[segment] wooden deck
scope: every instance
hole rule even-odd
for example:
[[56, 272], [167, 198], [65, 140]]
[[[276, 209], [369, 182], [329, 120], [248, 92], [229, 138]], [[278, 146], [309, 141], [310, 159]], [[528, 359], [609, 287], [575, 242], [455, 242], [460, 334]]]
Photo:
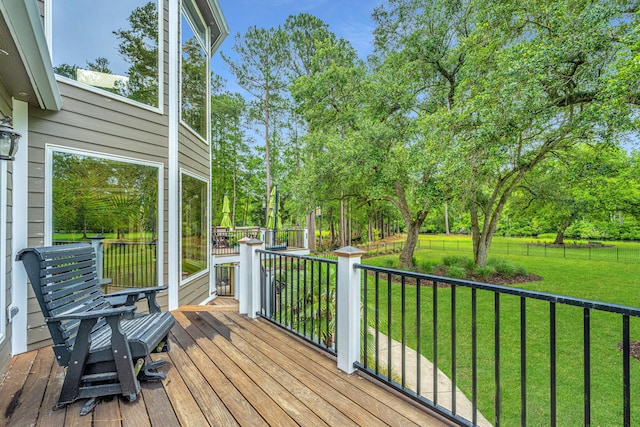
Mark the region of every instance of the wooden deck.
[[170, 362], [162, 369], [168, 374], [163, 383], [144, 383], [137, 402], [129, 403], [119, 398], [100, 403], [90, 415], [79, 417], [82, 400], [56, 412], [51, 410], [58, 397], [64, 371], [55, 363], [52, 350], [47, 348], [14, 357], [0, 384], [0, 425], [17, 426], [209, 426], [295, 426], [351, 426], [355, 425], [440, 426], [448, 424], [412, 402], [359, 375], [348, 376], [337, 370], [335, 360], [265, 321], [254, 321], [238, 314], [232, 301], [220, 299], [212, 306], [184, 307], [174, 313], [178, 324], [172, 329], [170, 353], [157, 356]]

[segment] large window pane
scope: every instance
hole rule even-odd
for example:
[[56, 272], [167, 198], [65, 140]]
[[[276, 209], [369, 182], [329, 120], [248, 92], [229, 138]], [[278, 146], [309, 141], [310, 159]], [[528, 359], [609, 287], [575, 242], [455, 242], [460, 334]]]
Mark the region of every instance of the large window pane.
[[206, 116], [207, 62], [207, 56], [203, 44], [202, 38], [197, 36], [185, 15], [183, 13], [181, 28], [181, 44], [182, 48], [181, 63], [181, 118], [188, 126], [206, 140], [207, 123]]
[[74, 80], [153, 106], [158, 107], [158, 84], [159, 78], [158, 63], [158, 36], [159, 21], [156, 1], [142, 0], [113, 0], [102, 2], [83, 0], [52, 0], [53, 65], [56, 73]]
[[207, 200], [208, 190], [208, 186], [205, 181], [183, 173], [181, 189], [182, 191], [181, 219], [182, 231], [182, 277], [185, 278], [207, 269], [208, 251], [208, 226], [209, 222], [207, 212], [208, 204]]
[[54, 151], [52, 158], [52, 215], [53, 233], [52, 240], [54, 244], [77, 241], [87, 241], [91, 236], [100, 235], [105, 236], [104, 247], [103, 277], [111, 279], [111, 283], [105, 286], [105, 291], [109, 292], [125, 287], [144, 287], [157, 285], [157, 266], [156, 262], [158, 227], [158, 186], [159, 172], [158, 167], [88, 156], [65, 152]]

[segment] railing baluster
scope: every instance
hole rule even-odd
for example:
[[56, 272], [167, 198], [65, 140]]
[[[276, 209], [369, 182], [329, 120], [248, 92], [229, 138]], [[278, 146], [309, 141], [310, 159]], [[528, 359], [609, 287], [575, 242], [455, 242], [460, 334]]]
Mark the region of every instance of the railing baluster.
[[332, 340], [329, 326], [330, 322], [330, 305], [331, 300], [330, 295], [330, 267], [331, 266], [327, 265], [326, 279], [325, 304], [325, 311], [324, 313], [326, 325], [325, 327], [326, 331], [325, 345], [328, 347], [332, 347], [333, 343]]
[[591, 388], [591, 358], [590, 349], [591, 345], [590, 338], [590, 309], [585, 307], [583, 311], [584, 323], [584, 426], [590, 426], [591, 422], [591, 398], [590, 394]]
[[406, 386], [406, 313], [405, 315], [406, 307], [406, 280], [405, 276], [401, 276], [401, 299], [402, 297], [401, 306], [401, 329], [402, 349], [401, 354], [402, 360], [401, 383], [403, 388], [407, 387]]
[[388, 273], [387, 276], [387, 354], [388, 352], [387, 359], [388, 380], [391, 381], [392, 375], [392, 337], [391, 339], [392, 331], [392, 284], [391, 273]]
[[495, 398], [495, 403], [494, 401], [496, 416], [495, 427], [499, 427], [501, 423], [501, 403], [502, 395], [501, 391], [500, 366], [500, 346], [501, 342], [500, 337], [500, 294], [495, 291], [494, 296], [494, 352]]
[[310, 337], [311, 341], [314, 341], [314, 336], [315, 330], [314, 325], [315, 319], [314, 312], [315, 308], [314, 299], [315, 297], [314, 292], [314, 288], [313, 286], [315, 278], [314, 273], [314, 268], [316, 263], [315, 261], [311, 261], [310, 282], [310, 299], [309, 303], [311, 304], [310, 311], [311, 324], [310, 325]]
[[526, 379], [526, 301], [525, 297], [520, 297], [520, 343], [521, 361], [520, 365], [521, 387], [521, 425], [526, 427], [527, 411]]
[[368, 356], [369, 358], [368, 349], [368, 309], [369, 305], [368, 298], [368, 275], [365, 270], [363, 280], [363, 360], [365, 368], [368, 368]]
[[379, 275], [380, 273], [376, 271], [375, 274], [375, 338], [375, 371], [376, 375], [379, 375], [379, 322], [379, 310], [380, 306], [379, 295]]
[[438, 332], [437, 323], [438, 301], [438, 288], [437, 283], [434, 279], [432, 282], [432, 307], [433, 311], [432, 316], [432, 324], [433, 346], [433, 394], [434, 404], [437, 405], [438, 403]]
[[304, 296], [303, 301], [303, 311], [304, 315], [303, 328], [303, 333], [306, 337], [307, 333], [307, 259], [304, 259], [303, 262], [304, 267], [303, 276], [303, 292]]
[[421, 285], [419, 277], [416, 281], [416, 352], [417, 364], [416, 368], [417, 384], [416, 393], [421, 396], [421, 359], [422, 361], [421, 352], [421, 289]]
[[322, 264], [318, 263], [318, 312], [317, 310], [318, 316], [318, 320], [317, 343], [320, 344], [322, 340], [322, 282]]
[[296, 263], [297, 276], [296, 277], [296, 330], [300, 331], [300, 321], [301, 317], [300, 310], [300, 297], [301, 299], [300, 292], [300, 261], [299, 259]]
[[454, 283], [451, 287], [451, 342], [451, 358], [452, 360], [451, 365], [452, 403], [452, 414], [457, 415], [457, 392], [456, 394], [457, 386], [457, 361], [456, 338], [457, 340], [456, 331], [456, 291], [457, 287]]
[[556, 363], [557, 355], [556, 346], [557, 342], [556, 335], [556, 306], [555, 302], [550, 302], [550, 426], [555, 427], [557, 422], [557, 406], [556, 402], [557, 388], [557, 370]]
[[623, 393], [623, 425], [627, 427], [631, 425], [631, 413], [630, 390], [630, 324], [628, 315], [623, 315]]
[[473, 425], [477, 425], [477, 402], [478, 398], [477, 393], [478, 389], [477, 356], [477, 289], [472, 287], [472, 363], [472, 421]]

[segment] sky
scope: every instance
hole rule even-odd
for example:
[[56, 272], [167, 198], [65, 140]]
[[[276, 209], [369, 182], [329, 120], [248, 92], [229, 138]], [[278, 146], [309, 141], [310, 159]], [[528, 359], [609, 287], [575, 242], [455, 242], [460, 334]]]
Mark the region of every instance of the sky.
[[288, 16], [303, 13], [308, 13], [317, 17], [328, 24], [330, 31], [349, 41], [363, 60], [373, 49], [373, 31], [375, 25], [371, 17], [374, 8], [386, 2], [382, 0], [218, 0], [231, 32], [211, 61], [212, 69], [227, 80], [227, 89], [233, 91], [241, 91], [235, 83], [219, 53], [221, 51], [228, 55], [232, 55], [232, 47], [237, 33], [244, 34], [249, 27], [254, 26], [266, 28], [282, 26]]

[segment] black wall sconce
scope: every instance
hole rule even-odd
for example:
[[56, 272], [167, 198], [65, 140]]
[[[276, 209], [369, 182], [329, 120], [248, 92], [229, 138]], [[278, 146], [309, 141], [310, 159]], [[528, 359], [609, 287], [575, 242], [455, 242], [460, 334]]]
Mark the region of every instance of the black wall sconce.
[[15, 132], [13, 128], [9, 123], [11, 123], [11, 118], [5, 117], [0, 120], [0, 160], [8, 160], [12, 161], [15, 160], [15, 155], [18, 149], [18, 143], [21, 136], [18, 132]]

